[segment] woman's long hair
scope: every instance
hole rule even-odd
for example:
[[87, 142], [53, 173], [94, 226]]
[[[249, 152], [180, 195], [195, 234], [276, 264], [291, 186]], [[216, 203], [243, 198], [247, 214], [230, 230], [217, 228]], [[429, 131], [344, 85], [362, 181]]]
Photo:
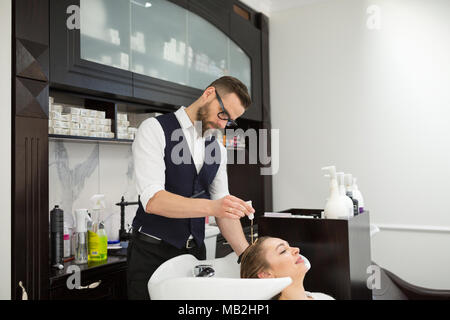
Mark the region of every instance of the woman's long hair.
[[[241, 260], [240, 275], [241, 278], [259, 278], [257, 274], [269, 268], [270, 266], [266, 259], [264, 255], [263, 244], [269, 237], [259, 237], [256, 242], [252, 244], [243, 252]], [[272, 300], [278, 300], [281, 295], [281, 293], [272, 298]]]

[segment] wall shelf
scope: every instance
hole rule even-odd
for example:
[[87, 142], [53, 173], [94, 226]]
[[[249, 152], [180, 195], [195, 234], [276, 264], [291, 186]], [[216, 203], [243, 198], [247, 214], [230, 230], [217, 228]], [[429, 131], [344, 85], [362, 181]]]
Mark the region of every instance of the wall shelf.
[[130, 140], [111, 138], [103, 138], [89, 137], [79, 136], [61, 135], [49, 134], [48, 137], [49, 137], [49, 141], [57, 141], [64, 140], [62, 141], [83, 142], [100, 142], [105, 143], [124, 144], [132, 144], [134, 140]]

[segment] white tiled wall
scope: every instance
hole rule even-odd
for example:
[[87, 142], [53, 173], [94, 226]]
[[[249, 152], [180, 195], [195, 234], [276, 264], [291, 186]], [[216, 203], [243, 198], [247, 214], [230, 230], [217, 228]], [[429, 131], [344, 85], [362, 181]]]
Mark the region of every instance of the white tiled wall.
[[[92, 209], [91, 197], [95, 194], [104, 194], [106, 198], [106, 208], [103, 213], [103, 220], [110, 216], [104, 223], [110, 240], [118, 239], [118, 231], [120, 227], [120, 207], [115, 205], [124, 196], [126, 201], [137, 201], [138, 197], [135, 186], [134, 171], [130, 144], [109, 144], [90, 142], [49, 141], [49, 204], [50, 210], [57, 204], [65, 211], [65, 221], [70, 226], [74, 226], [74, 210], [81, 208]], [[128, 206], [126, 210], [125, 224], [131, 224], [138, 206]]]

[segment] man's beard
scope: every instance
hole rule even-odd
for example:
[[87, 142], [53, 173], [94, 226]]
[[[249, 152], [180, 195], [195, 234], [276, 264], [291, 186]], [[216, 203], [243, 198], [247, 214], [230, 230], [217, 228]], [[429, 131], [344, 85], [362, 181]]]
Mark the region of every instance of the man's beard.
[[198, 109], [197, 114], [197, 120], [195, 121], [200, 121], [201, 123], [201, 136], [204, 137], [205, 132], [208, 130], [213, 130], [215, 129], [220, 131], [223, 135], [223, 129], [221, 128], [215, 123], [211, 121], [207, 121], [210, 114], [210, 106], [212, 102], [208, 102], [210, 103], [204, 105]]

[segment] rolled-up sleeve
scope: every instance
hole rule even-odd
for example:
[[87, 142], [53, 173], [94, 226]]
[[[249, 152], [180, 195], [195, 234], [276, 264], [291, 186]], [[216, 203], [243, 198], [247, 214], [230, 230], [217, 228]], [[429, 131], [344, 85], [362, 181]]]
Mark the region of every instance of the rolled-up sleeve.
[[145, 211], [148, 201], [158, 192], [165, 189], [165, 168], [164, 157], [165, 141], [164, 132], [159, 122], [155, 118], [151, 118], [144, 121], [139, 128], [132, 146], [137, 193], [140, 195], [140, 199]]
[[227, 166], [227, 150], [223, 145], [219, 143], [220, 148], [221, 152], [221, 162], [216, 176], [213, 181], [209, 187], [209, 192], [212, 200], [217, 200], [229, 195], [228, 183]]

